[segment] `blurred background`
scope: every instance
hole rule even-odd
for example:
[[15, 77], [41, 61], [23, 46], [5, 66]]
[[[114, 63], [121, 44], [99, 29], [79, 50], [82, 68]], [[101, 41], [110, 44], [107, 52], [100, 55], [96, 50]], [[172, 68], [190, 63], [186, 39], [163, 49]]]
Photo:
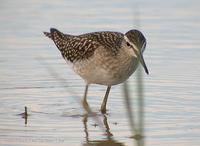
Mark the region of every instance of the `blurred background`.
[[[96, 115], [105, 125], [107, 134], [103, 133], [101, 126], [92, 118], [84, 114], [84, 111], [77, 101], [83, 96], [84, 88], [84, 81], [68, 67], [55, 46], [50, 40], [43, 35], [43, 31], [48, 31], [50, 27], [54, 27], [63, 32], [76, 35], [88, 32], [108, 30], [113, 31], [119, 31], [123, 33], [134, 28], [139, 28], [147, 38], [147, 45], [144, 56], [147, 65], [150, 72], [148, 76], [141, 70], [143, 79], [144, 99], [144, 133], [146, 146], [199, 146], [200, 142], [200, 56], [199, 45], [200, 47], [200, 2], [197, 0], [170, 0], [166, 1], [154, 0], [103, 0], [99, 1], [89, 0], [75, 0], [71, 1], [67, 0], [17, 0], [13, 1], [9, 0], [0, 0], [0, 119], [0, 145], [8, 146], [17, 145], [41, 146], [42, 145], [71, 145], [75, 146], [86, 145], [106, 145], [117, 146], [124, 145], [128, 146], [133, 145], [137, 145], [133, 136], [126, 110], [127, 105], [125, 103], [122, 85], [114, 86], [110, 94], [108, 101], [108, 116]], [[97, 85], [92, 85], [89, 90], [88, 101], [93, 111], [98, 112], [106, 87]], [[128, 82], [132, 108], [137, 112], [137, 84], [137, 73], [133, 73]], [[24, 119], [18, 115], [24, 111], [24, 106], [28, 107], [29, 116], [27, 125], [24, 124]]]

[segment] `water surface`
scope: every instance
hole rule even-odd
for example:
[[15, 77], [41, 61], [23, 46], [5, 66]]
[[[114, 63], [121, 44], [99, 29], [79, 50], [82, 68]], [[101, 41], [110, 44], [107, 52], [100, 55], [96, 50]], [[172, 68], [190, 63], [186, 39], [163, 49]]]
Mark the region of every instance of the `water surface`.
[[[66, 33], [79, 34], [94, 31], [110, 30], [124, 32], [137, 26], [139, 18], [140, 28], [148, 40], [148, 44], [145, 53], [145, 59], [151, 75], [143, 75], [145, 88], [145, 123], [144, 127], [145, 145], [150, 146], [198, 146], [200, 143], [200, 97], [200, 73], [200, 53], [199, 48], [200, 44], [199, 40], [200, 36], [200, 17], [199, 8], [200, 2], [196, 0], [186, 1], [188, 0], [164, 1], [154, 0], [148, 1], [142, 0], [137, 2], [128, 0], [93, 1], [91, 0], [87, 1], [77, 0], [72, 1], [30, 0], [29, 1], [21, 0], [10, 1], [2, 0], [0, 7], [0, 112], [0, 145], [8, 146], [27, 145], [31, 146], [52, 145], [68, 145], [79, 146], [88, 144], [93, 145], [97, 144], [106, 145], [136, 145], [135, 140], [131, 138], [132, 134], [125, 108], [124, 98], [121, 85], [113, 87], [110, 96], [108, 103], [108, 115], [104, 116], [98, 112], [106, 87], [96, 85], [90, 86], [88, 100], [93, 111], [98, 113], [96, 118], [104, 124], [100, 126], [96, 119], [86, 115], [79, 102], [83, 94], [85, 85], [81, 78], [75, 74], [65, 63], [60, 54], [52, 42], [41, 33], [44, 31], [48, 31], [50, 27], [55, 27]], [[137, 87], [136, 73], [129, 79], [129, 83], [133, 102], [133, 108], [136, 112]], [[29, 116], [27, 125], [24, 124], [24, 120], [19, 114], [24, 112], [24, 106], [28, 107]], [[105, 133], [104, 128], [108, 128]]]

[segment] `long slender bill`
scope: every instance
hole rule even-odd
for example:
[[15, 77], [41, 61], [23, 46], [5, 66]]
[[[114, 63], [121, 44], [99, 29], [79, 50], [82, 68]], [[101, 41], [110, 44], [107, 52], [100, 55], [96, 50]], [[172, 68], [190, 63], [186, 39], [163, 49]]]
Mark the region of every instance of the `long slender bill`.
[[144, 68], [145, 71], [148, 75], [149, 73], [149, 72], [144, 60], [142, 52], [139, 51], [137, 54], [138, 57], [140, 62]]

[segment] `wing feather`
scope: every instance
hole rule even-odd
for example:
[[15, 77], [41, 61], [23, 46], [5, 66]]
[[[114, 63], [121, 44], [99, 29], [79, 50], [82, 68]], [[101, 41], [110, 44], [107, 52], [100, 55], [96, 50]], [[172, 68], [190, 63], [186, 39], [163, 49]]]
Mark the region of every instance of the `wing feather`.
[[101, 32], [96, 32], [84, 34], [78, 36], [74, 36], [66, 34], [64, 34], [57, 30], [58, 29], [51, 28], [50, 31], [50, 33], [44, 32], [45, 35], [53, 40], [55, 44], [60, 51], [64, 59], [68, 60], [68, 61], [72, 62], [83, 59], [87, 59], [93, 55], [96, 49], [100, 47], [106, 49], [115, 55], [117, 54], [124, 36], [122, 33], [116, 32], [111, 32], [107, 31]]
[[94, 51], [101, 45], [95, 41], [92, 40], [85, 37], [71, 36], [73, 35], [64, 34], [57, 30], [58, 29], [51, 28], [50, 31], [50, 33], [44, 32], [45, 35], [53, 40], [55, 44], [60, 51], [64, 59], [65, 59], [68, 61], [73, 62], [82, 59], [87, 59], [94, 54]]

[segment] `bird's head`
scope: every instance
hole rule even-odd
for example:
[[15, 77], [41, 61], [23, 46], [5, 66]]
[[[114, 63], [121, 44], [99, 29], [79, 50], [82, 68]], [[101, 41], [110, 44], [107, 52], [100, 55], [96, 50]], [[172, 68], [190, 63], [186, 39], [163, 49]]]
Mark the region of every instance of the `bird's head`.
[[134, 30], [129, 30], [124, 36], [124, 38], [126, 42], [126, 46], [133, 50], [133, 52], [137, 58], [144, 68], [145, 71], [148, 75], [149, 73], [143, 57], [143, 53], [145, 49], [146, 45], [146, 40], [144, 36], [140, 31], [133, 29]]

